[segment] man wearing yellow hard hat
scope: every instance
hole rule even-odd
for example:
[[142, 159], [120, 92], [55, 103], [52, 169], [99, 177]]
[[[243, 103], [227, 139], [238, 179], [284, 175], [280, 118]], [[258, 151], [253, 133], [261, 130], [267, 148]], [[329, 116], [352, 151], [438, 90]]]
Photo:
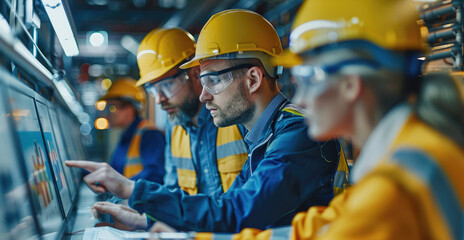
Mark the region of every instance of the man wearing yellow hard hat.
[[262, 231], [247, 229], [236, 235], [201, 233], [196, 235], [196, 239], [410, 239], [463, 239], [464, 173], [464, 93], [461, 82], [444, 73], [431, 73], [422, 76], [420, 56], [424, 55], [427, 49], [417, 23], [419, 16], [411, 0], [308, 0], [301, 7], [296, 17], [290, 37], [290, 56], [277, 62], [292, 66], [291, 72], [296, 83], [297, 93], [293, 100], [305, 109], [310, 123], [309, 134], [316, 139], [326, 139], [341, 135], [353, 139], [353, 144], [362, 149], [352, 171], [352, 187], [333, 199], [328, 207], [314, 207], [295, 216], [291, 226]]
[[[241, 124], [249, 130], [245, 138], [249, 148], [248, 158], [240, 173], [226, 193], [188, 195], [180, 191], [170, 191], [158, 185], [143, 181], [134, 182], [120, 177], [108, 179], [97, 177], [98, 167], [94, 168], [94, 178], [85, 181], [91, 188], [97, 191], [107, 190], [122, 198], [129, 198], [129, 205], [141, 213], [179, 229], [230, 232], [236, 232], [245, 227], [265, 228], [289, 223], [294, 214], [312, 205], [326, 204], [343, 185], [346, 174], [346, 162], [336, 141], [315, 142], [308, 138], [302, 114], [280, 93], [276, 81], [280, 72], [270, 64], [271, 58], [282, 53], [282, 48], [278, 35], [270, 23], [257, 13], [245, 10], [228, 10], [213, 15], [203, 28], [200, 34], [194, 58], [182, 67], [196, 67], [201, 63], [201, 73], [200, 77], [203, 88], [200, 100], [205, 102], [216, 126], [225, 127], [235, 124]], [[334, 181], [341, 185], [337, 189], [332, 188]], [[72, 166], [83, 167], [78, 162]]]
[[163, 134], [159, 131], [155, 130], [154, 126], [140, 117], [140, 114], [144, 107], [146, 99], [144, 91], [140, 88], [135, 86], [136, 82], [133, 78], [126, 77], [117, 79], [108, 90], [100, 99], [106, 102], [106, 110], [111, 127], [120, 128], [124, 130], [111, 158], [110, 165], [118, 172], [126, 177], [134, 180], [143, 179], [160, 183], [163, 183], [164, 169], [164, 149], [165, 143]]
[[137, 57], [141, 78], [137, 83], [138, 87], [143, 85], [147, 92], [154, 96], [156, 103], [161, 105], [162, 109], [168, 113], [169, 123], [166, 132], [166, 140], [167, 144], [165, 153], [167, 174], [165, 178], [166, 182], [164, 186], [170, 188], [179, 187], [191, 195], [199, 193], [211, 194], [220, 189], [224, 192], [231, 186], [235, 178], [239, 173], [247, 157], [247, 149], [243, 139], [243, 129], [236, 125], [226, 128], [217, 128], [207, 110], [199, 100], [199, 96], [201, 92], [201, 84], [199, 78], [199, 67], [186, 70], [179, 69], [179, 65], [192, 58], [195, 52], [195, 41], [191, 34], [179, 28], [167, 29], [158, 28], [150, 32], [142, 41], [139, 47]]

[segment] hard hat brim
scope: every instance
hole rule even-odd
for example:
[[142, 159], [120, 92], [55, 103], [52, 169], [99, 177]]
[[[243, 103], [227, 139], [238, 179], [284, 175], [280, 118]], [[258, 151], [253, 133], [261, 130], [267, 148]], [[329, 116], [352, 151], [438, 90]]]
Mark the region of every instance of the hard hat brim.
[[146, 74], [137, 81], [136, 86], [142, 86], [142, 85], [160, 77], [170, 70], [171, 69], [166, 69], [168, 70], [162, 71], [156, 70], [148, 73]]
[[275, 56], [271, 59], [272, 64], [276, 66], [282, 66], [286, 68], [289, 68], [298, 65], [302, 64], [303, 60], [300, 56], [292, 52], [287, 49], [287, 50], [284, 51], [284, 54]]
[[178, 68], [182, 69], [186, 69], [191, 68], [197, 66], [201, 65], [200, 64], [200, 60], [204, 59], [205, 58], [207, 57], [194, 57], [194, 58], [187, 62], [183, 64]]

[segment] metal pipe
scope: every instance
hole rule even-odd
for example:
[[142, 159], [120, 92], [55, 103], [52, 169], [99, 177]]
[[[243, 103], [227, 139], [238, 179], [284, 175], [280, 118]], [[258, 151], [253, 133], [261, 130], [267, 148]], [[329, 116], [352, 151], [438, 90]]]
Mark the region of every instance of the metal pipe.
[[421, 18], [422, 19], [427, 22], [440, 17], [447, 14], [453, 14], [453, 16], [455, 12], [455, 8], [451, 5], [446, 7], [445, 7], [434, 10], [428, 11], [424, 13], [420, 16]]
[[434, 32], [439, 31], [445, 29], [454, 27], [457, 23], [455, 18], [451, 18], [453, 19], [441, 20], [437, 21], [425, 22], [425, 24], [427, 27], [429, 32]]
[[427, 42], [432, 43], [441, 40], [446, 40], [455, 38], [456, 35], [455, 31], [451, 30], [446, 31], [434, 32], [433, 32], [428, 35], [427, 38]]
[[453, 67], [458, 70], [462, 70], [463, 68], [463, 56], [464, 54], [462, 41], [463, 39], [463, 31], [462, 27], [463, 22], [462, 13], [463, 6], [462, 5], [462, 1], [458, 0], [454, 5], [456, 6], [456, 18], [458, 25], [459, 23], [459, 28], [456, 29], [456, 40], [457, 44], [455, 45], [455, 49], [456, 51], [454, 65]]
[[445, 0], [447, 1], [442, 1], [434, 3], [427, 4], [422, 6], [420, 10], [422, 12], [423, 12], [439, 8], [449, 4], [453, 1], [451, 0]]
[[453, 52], [451, 51], [447, 51], [445, 52], [441, 52], [429, 55], [429, 57], [427, 57], [427, 61], [431, 61], [435, 60], [440, 59], [451, 57], [453, 57]]

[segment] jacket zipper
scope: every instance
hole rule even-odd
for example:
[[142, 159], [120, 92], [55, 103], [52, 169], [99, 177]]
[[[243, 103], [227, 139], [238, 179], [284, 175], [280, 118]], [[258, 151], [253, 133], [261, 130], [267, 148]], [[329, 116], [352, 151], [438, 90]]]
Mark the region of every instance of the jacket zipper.
[[249, 156], [250, 160], [250, 178], [252, 174], [252, 157], [254, 150], [260, 147], [269, 141], [269, 140], [273, 135], [273, 133], [271, 133], [266, 139], [255, 147], [251, 152]]

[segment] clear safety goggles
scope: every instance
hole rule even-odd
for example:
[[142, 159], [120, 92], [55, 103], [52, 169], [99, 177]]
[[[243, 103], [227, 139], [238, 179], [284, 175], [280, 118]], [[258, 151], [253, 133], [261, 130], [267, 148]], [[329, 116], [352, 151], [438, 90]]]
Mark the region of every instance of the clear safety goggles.
[[168, 99], [172, 97], [182, 88], [185, 83], [189, 78], [187, 71], [181, 71], [175, 75], [174, 76], [163, 79], [154, 83], [148, 83], [144, 85], [145, 90], [150, 94], [156, 98], [159, 98], [160, 93], [161, 94], [167, 98], [169, 98]]
[[339, 62], [335, 64], [331, 65], [314, 65], [304, 64], [292, 67], [291, 72], [292, 77], [298, 86], [305, 86], [311, 88], [320, 86], [324, 84], [328, 78], [329, 74], [333, 74], [337, 72], [344, 67], [350, 65], [358, 65], [365, 66], [377, 69], [381, 66], [376, 62], [371, 60], [360, 58], [355, 58]]
[[236, 66], [221, 70], [222, 71], [212, 72], [206, 73], [199, 76], [202, 86], [206, 88], [208, 92], [209, 92], [214, 95], [218, 94], [221, 92], [230, 85], [233, 79], [232, 71], [233, 71], [245, 68], [250, 68], [254, 66], [256, 66], [252, 64], [241, 64]]

